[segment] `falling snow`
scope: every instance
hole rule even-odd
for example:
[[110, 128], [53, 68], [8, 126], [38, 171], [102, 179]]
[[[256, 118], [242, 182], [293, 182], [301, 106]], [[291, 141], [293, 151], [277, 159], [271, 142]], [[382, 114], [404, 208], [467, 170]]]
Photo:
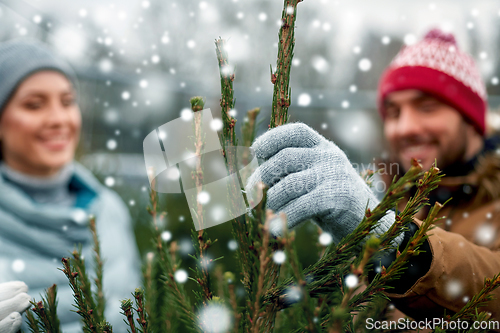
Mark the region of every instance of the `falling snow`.
[[333, 238], [332, 238], [331, 234], [327, 233], [328, 232], [324, 232], [320, 235], [319, 240], [320, 244], [324, 246], [328, 246], [329, 245], [333, 242]]
[[456, 298], [462, 295], [463, 291], [463, 287], [461, 282], [453, 279], [454, 280], [451, 280], [447, 281], [446, 286], [446, 292], [450, 298]]
[[187, 281], [188, 277], [188, 275], [186, 271], [182, 269], [180, 269], [176, 271], [174, 276], [175, 280], [179, 283], [184, 283]]
[[129, 92], [128, 91], [124, 91], [123, 93], [122, 91], [121, 98], [124, 100], [129, 100], [131, 96]]
[[113, 139], [111, 139], [106, 142], [106, 146], [108, 150], [115, 150], [117, 147], [117, 141]]
[[289, 303], [296, 303], [302, 299], [302, 290], [297, 286], [290, 286], [292, 287], [288, 287], [285, 291], [285, 298], [288, 304]]
[[161, 234], [161, 237], [163, 241], [167, 242], [171, 240], [172, 239], [172, 235], [171, 232], [167, 231], [163, 231]]
[[372, 66], [372, 64], [370, 60], [366, 58], [364, 58], [359, 61], [358, 66], [360, 70], [366, 72], [370, 70]]
[[13, 261], [11, 266], [12, 270], [16, 273], [22, 273], [25, 269], [25, 263], [24, 261], [20, 259], [17, 259]]
[[353, 274], [348, 274], [345, 279], [345, 283], [347, 287], [352, 289], [353, 288], [357, 286], [359, 282], [359, 280], [357, 276]]
[[311, 61], [312, 63], [313, 68], [318, 72], [323, 74], [327, 72], [329, 68], [329, 65], [327, 61], [324, 57], [320, 56], [314, 56]]
[[233, 251], [237, 250], [238, 246], [238, 244], [236, 240], [230, 240], [228, 243], [228, 248], [232, 251]]
[[275, 263], [280, 264], [284, 263], [286, 259], [286, 255], [283, 251], [277, 250], [273, 255], [273, 259]]
[[209, 304], [202, 309], [199, 315], [199, 324], [204, 332], [213, 333], [220, 333], [227, 332], [231, 326], [231, 322], [232, 314], [227, 308], [220, 304]]
[[180, 113], [181, 119], [185, 121], [189, 121], [193, 118], [194, 114], [192, 110], [188, 108], [183, 108]]
[[298, 96], [298, 100], [297, 104], [304, 107], [309, 106], [311, 102], [311, 97], [310, 95], [306, 93], [303, 93]]
[[215, 118], [211, 121], [210, 126], [213, 131], [218, 131], [222, 129], [223, 127], [223, 123], [219, 118]]
[[105, 185], [109, 187], [113, 187], [115, 184], [115, 179], [113, 177], [109, 176], [110, 177], [106, 177], [104, 181]]
[[210, 201], [210, 197], [209, 193], [205, 191], [200, 191], [202, 192], [198, 193], [197, 198], [198, 203], [202, 204], [200, 205], [204, 205], [206, 204]]
[[480, 245], [486, 246], [491, 245], [494, 240], [495, 240], [496, 232], [495, 228], [490, 224], [484, 224], [477, 228], [475, 236], [476, 242]]

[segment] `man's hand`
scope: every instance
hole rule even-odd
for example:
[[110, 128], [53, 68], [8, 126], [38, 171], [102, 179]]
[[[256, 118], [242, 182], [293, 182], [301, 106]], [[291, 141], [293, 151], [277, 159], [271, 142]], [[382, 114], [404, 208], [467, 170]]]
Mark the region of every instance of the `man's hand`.
[[[267, 194], [267, 208], [286, 214], [289, 229], [293, 228], [303, 221], [311, 218], [326, 232], [330, 233], [336, 243], [354, 230], [363, 218], [367, 207], [374, 209], [379, 203], [375, 196], [351, 164], [342, 150], [306, 125], [301, 123], [294, 123], [281, 126], [271, 130], [256, 139], [252, 147], [255, 151], [257, 157], [265, 160], [250, 177], [246, 186], [248, 194], [260, 180], [269, 187]], [[379, 223], [373, 232], [381, 234], [389, 229], [395, 219], [394, 212], [389, 212]], [[273, 234], [279, 234], [280, 230], [272, 227]], [[400, 243], [404, 236], [400, 235], [396, 242]]]
[[16, 333], [20, 328], [22, 321], [21, 313], [27, 309], [30, 305], [30, 297], [27, 293], [28, 289], [27, 285], [23, 282], [19, 281], [11, 281], [13, 282], [1, 283], [0, 286], [0, 333]]

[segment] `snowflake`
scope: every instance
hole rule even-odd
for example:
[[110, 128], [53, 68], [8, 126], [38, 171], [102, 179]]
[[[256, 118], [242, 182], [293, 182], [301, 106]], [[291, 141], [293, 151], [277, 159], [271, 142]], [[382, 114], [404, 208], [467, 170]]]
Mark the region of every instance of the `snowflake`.
[[365, 72], [370, 70], [372, 66], [372, 64], [370, 60], [366, 58], [364, 58], [359, 61], [358, 66], [361, 71], [365, 71]]
[[277, 250], [273, 255], [273, 261], [274, 259], [275, 263], [280, 264], [284, 263], [284, 262], [286, 259], [286, 255], [283, 251]]
[[236, 240], [230, 240], [228, 243], [228, 247], [231, 251], [235, 251], [238, 247], [238, 244]]
[[130, 92], [126, 91], [122, 92], [121, 96], [123, 100], [127, 100], [130, 99]]
[[417, 41], [417, 39], [415, 35], [411, 34], [408, 34], [404, 36], [404, 43], [407, 45], [412, 45], [416, 43]]
[[176, 271], [174, 275], [175, 280], [179, 283], [185, 283], [188, 279], [188, 275], [186, 271], [182, 269], [180, 269]]
[[320, 235], [319, 240], [320, 244], [324, 245], [322, 246], [327, 246], [331, 244], [333, 240], [332, 235], [326, 232], [324, 232]]
[[109, 176], [110, 177], [106, 177], [104, 181], [105, 185], [109, 187], [113, 187], [115, 184], [115, 179], [113, 177]]
[[20, 259], [17, 259], [12, 262], [12, 267], [11, 265], [12, 270], [16, 273], [22, 273], [25, 269], [25, 263], [24, 261]]
[[117, 141], [113, 139], [111, 139], [107, 141], [106, 144], [107, 149], [111, 150], [115, 150], [117, 147]]
[[306, 107], [304, 106], [309, 106], [311, 102], [311, 97], [310, 95], [306, 93], [303, 93], [298, 96], [298, 105], [301, 106]]
[[199, 324], [204, 331], [210, 333], [218, 333], [227, 332], [231, 326], [231, 322], [232, 314], [227, 308], [222, 305], [218, 304], [209, 304], [200, 311], [199, 318], [200, 322]]
[[496, 235], [496, 231], [494, 227], [492, 225], [488, 224], [484, 224], [477, 228], [475, 236], [477, 243], [480, 245], [486, 246], [491, 244], [494, 240]]
[[318, 72], [321, 73], [325, 73], [328, 71], [329, 67], [329, 65], [326, 59], [321, 56], [314, 56], [311, 61], [312, 63], [313, 68]]
[[350, 274], [346, 276], [345, 281], [346, 286], [351, 289], [357, 286], [359, 282], [359, 280], [357, 276], [353, 274]]
[[182, 109], [180, 114], [181, 118], [185, 121], [190, 121], [193, 117], [193, 112], [192, 110], [188, 108], [183, 108], [185, 109]]
[[454, 298], [456, 298], [460, 296], [463, 292], [463, 287], [461, 282], [457, 280], [451, 280], [447, 282], [446, 287], [446, 291], [449, 297]]
[[163, 241], [167, 242], [171, 240], [172, 236], [171, 232], [167, 231], [165, 231], [161, 233], [161, 237]]
[[210, 200], [210, 195], [209, 193], [205, 191], [201, 191], [197, 196], [197, 201], [202, 205], [203, 205], [207, 204]]

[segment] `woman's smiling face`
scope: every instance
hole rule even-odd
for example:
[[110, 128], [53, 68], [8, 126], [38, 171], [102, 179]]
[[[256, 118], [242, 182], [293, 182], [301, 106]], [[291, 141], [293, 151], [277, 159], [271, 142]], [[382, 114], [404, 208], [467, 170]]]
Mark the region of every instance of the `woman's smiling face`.
[[45, 70], [31, 75], [20, 84], [6, 105], [0, 116], [0, 141], [3, 160], [7, 165], [16, 170], [28, 174], [38, 176], [49, 176], [55, 174], [66, 164], [73, 160], [76, 148], [79, 141], [81, 126], [81, 116], [72, 84], [63, 74], [55, 71]]

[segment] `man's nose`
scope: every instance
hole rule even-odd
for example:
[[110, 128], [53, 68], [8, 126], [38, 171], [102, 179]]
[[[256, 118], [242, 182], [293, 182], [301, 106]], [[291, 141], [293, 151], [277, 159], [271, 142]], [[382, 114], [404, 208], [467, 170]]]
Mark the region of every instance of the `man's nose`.
[[420, 134], [422, 127], [421, 120], [418, 113], [414, 108], [409, 106], [401, 108], [397, 126], [397, 132], [399, 137], [404, 137], [416, 135]]

